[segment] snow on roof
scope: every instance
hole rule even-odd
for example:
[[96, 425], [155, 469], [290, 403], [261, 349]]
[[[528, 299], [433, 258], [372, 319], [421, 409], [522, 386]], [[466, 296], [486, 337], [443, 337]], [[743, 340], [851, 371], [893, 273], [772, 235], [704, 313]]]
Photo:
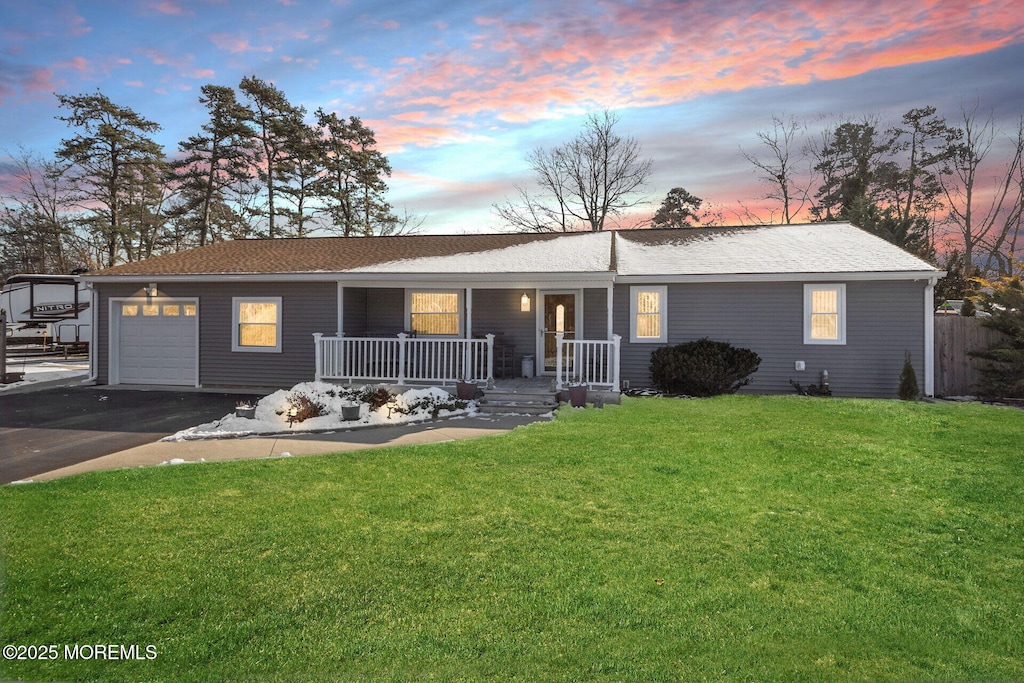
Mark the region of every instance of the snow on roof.
[[847, 223], [823, 223], [748, 227], [617, 232], [615, 245], [618, 275], [692, 275], [873, 272], [935, 271], [934, 266], [877, 237]]
[[428, 256], [387, 261], [346, 270], [350, 273], [388, 273], [405, 274], [438, 273], [577, 273], [610, 271], [611, 233], [570, 234], [550, 239], [506, 246], [478, 252], [435, 256]]

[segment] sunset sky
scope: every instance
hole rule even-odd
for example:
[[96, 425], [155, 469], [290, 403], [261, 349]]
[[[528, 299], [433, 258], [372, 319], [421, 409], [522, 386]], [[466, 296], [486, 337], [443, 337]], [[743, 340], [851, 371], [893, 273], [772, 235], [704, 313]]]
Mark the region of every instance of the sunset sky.
[[254, 74], [279, 86], [293, 103], [361, 117], [374, 131], [393, 168], [390, 199], [399, 208], [425, 217], [424, 232], [486, 232], [501, 228], [491, 206], [530, 179], [524, 156], [537, 145], [549, 147], [574, 137], [587, 113], [611, 108], [620, 115], [619, 133], [636, 136], [655, 165], [647, 190], [650, 214], [673, 186], [681, 186], [726, 210], [728, 220], [738, 200], [754, 207], [763, 191], [740, 150], [758, 152], [756, 132], [769, 126], [773, 115], [820, 120], [875, 114], [894, 122], [908, 109], [933, 104], [952, 121], [965, 101], [991, 111], [1008, 131], [1024, 109], [1024, 11], [1019, 0], [791, 0], [640, 0], [636, 2], [397, 0], [386, 3], [364, 0], [310, 1], [165, 0], [52, 2], [48, 0], [0, 0], [0, 151], [15, 152], [19, 145], [48, 156], [71, 131], [59, 120], [54, 94], [102, 93], [164, 126], [157, 139], [169, 154], [204, 122], [198, 89], [207, 83], [237, 86], [243, 76]]

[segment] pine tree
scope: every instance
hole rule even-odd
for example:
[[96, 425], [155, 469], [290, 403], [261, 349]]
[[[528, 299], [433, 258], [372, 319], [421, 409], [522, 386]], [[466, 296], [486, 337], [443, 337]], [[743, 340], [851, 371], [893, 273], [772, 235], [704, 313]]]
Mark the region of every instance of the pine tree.
[[252, 111], [237, 100], [235, 91], [229, 87], [209, 84], [202, 86], [199, 100], [208, 110], [209, 120], [201, 126], [203, 132], [179, 143], [179, 149], [187, 156], [173, 164], [184, 200], [175, 213], [189, 232], [195, 234], [199, 246], [214, 238], [214, 233], [230, 229], [230, 223], [240, 223], [243, 219], [236, 214], [233, 218], [228, 195], [232, 190], [237, 192], [254, 178], [250, 162], [255, 143], [253, 132], [248, 123], [252, 118]]
[[[1024, 398], [1024, 285], [1019, 274], [993, 281], [977, 280], [983, 292], [980, 296], [984, 310], [990, 313], [991, 317], [983, 319], [982, 324], [986, 327], [1002, 332], [1004, 337], [984, 350], [973, 352], [969, 355], [988, 361], [979, 370], [978, 395], [987, 401], [1002, 398]], [[1024, 264], [1018, 262], [1018, 269], [1023, 268]]]
[[909, 351], [906, 351], [904, 365], [899, 380], [899, 388], [898, 392], [900, 400], [911, 401], [917, 401], [919, 394], [919, 386], [917, 381], [916, 374], [911, 361], [911, 355]]

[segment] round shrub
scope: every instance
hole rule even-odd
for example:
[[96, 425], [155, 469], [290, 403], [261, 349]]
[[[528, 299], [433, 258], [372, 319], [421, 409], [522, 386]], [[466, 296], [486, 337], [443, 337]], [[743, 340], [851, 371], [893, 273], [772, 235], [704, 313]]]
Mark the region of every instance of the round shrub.
[[749, 383], [749, 376], [758, 369], [761, 359], [753, 350], [734, 347], [728, 343], [703, 338], [697, 341], [656, 349], [651, 355], [650, 371], [655, 386], [664, 393], [704, 397], [736, 392], [741, 387]]

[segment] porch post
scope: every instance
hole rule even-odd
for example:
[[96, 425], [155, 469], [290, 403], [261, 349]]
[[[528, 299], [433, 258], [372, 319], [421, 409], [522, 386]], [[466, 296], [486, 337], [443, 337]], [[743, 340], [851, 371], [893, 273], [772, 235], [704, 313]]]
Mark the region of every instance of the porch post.
[[344, 294], [345, 288], [342, 282], [337, 282], [337, 336], [341, 338], [344, 334]]
[[620, 392], [620, 353], [621, 335], [614, 334], [612, 337], [612, 374], [611, 378], [613, 391]]
[[397, 383], [401, 386], [405, 384], [405, 376], [406, 340], [408, 336], [405, 332], [402, 332], [397, 335], [399, 340], [398, 368]]
[[472, 288], [466, 288], [465, 293], [466, 323], [466, 331], [464, 335], [466, 339], [472, 339], [472, 315], [473, 303], [472, 298], [473, 292]]
[[494, 358], [494, 343], [495, 335], [491, 333], [486, 334], [487, 346], [487, 389], [493, 389], [494, 387], [493, 362]]
[[607, 287], [606, 293], [607, 317], [607, 339], [613, 339], [613, 323], [614, 301], [614, 284], [612, 284]]
[[557, 332], [555, 336], [556, 340], [556, 390], [561, 391], [563, 387], [562, 384], [562, 369], [563, 365], [562, 344], [564, 333], [562, 332]]
[[321, 381], [322, 377], [322, 362], [321, 343], [322, 333], [313, 333], [315, 353], [315, 381]]

